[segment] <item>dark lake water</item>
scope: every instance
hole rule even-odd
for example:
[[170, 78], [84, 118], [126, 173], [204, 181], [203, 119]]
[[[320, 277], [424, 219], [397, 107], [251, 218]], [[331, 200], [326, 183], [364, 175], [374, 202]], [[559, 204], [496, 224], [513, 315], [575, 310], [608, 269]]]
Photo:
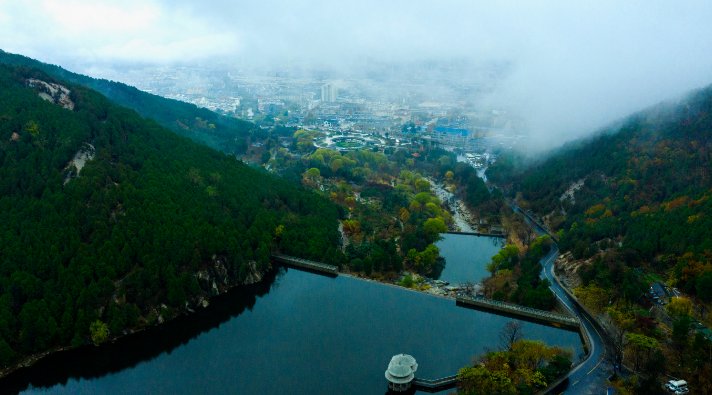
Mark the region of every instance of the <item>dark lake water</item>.
[[[419, 362], [418, 377], [435, 378], [453, 374], [485, 350], [497, 348], [498, 334], [509, 318], [456, 306], [454, 301], [400, 288], [343, 276], [331, 278], [291, 269], [283, 269], [265, 284], [242, 289], [216, 299], [209, 308], [160, 328], [128, 338], [107, 347], [89, 347], [53, 357], [0, 383], [0, 387], [15, 388], [25, 394], [273, 394], [382, 394], [386, 392], [385, 370], [392, 355], [403, 352], [412, 354]], [[578, 333], [532, 323], [523, 322], [525, 337], [572, 349], [577, 356], [583, 351]]]
[[504, 245], [504, 238], [481, 236], [454, 234], [442, 234], [441, 239], [435, 244], [440, 250], [440, 254], [445, 260], [445, 266], [439, 278], [454, 284], [459, 284], [469, 281], [476, 283], [489, 276], [486, 266], [490, 261], [492, 256], [496, 254]]

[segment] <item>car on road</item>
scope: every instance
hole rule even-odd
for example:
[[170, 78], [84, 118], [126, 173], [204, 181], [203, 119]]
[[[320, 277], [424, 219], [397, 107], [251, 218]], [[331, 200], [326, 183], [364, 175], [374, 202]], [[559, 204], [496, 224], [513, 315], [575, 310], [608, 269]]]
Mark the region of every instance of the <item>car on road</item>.
[[669, 393], [677, 395], [688, 394], [689, 392], [686, 380], [669, 380], [665, 385], [666, 389]]

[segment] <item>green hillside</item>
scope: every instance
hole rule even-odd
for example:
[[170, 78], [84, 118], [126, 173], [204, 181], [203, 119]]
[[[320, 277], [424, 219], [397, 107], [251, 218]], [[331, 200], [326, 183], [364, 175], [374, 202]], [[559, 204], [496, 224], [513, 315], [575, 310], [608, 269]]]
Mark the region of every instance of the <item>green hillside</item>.
[[257, 281], [268, 268], [270, 253], [277, 248], [288, 254], [329, 261], [338, 256], [339, 235], [337, 229], [338, 208], [326, 200], [261, 171], [254, 170], [231, 157], [181, 137], [123, 107], [119, 107], [94, 91], [58, 80], [37, 69], [0, 66], [0, 288], [0, 370], [28, 355], [62, 346], [104, 341], [129, 329], [160, 322], [204, 301], [206, 297], [234, 285]]
[[219, 150], [233, 154], [243, 154], [247, 148], [247, 138], [256, 126], [252, 123], [221, 115], [204, 108], [199, 108], [195, 105], [154, 95], [140, 90], [134, 87], [118, 82], [94, 78], [68, 71], [58, 66], [46, 64], [24, 56], [8, 53], [0, 50], [0, 64], [28, 67], [38, 69], [55, 78], [95, 90], [107, 97], [114, 103], [134, 110], [143, 116], [151, 119], [181, 135], [185, 136]]
[[[575, 257], [589, 257], [611, 245], [620, 242], [622, 255], [629, 266], [651, 265], [654, 270], [676, 269], [678, 285], [691, 294], [697, 294], [707, 301], [712, 300], [712, 268], [707, 264], [712, 248], [712, 143], [712, 87], [694, 93], [678, 103], [661, 105], [630, 117], [620, 124], [584, 141], [579, 141], [555, 153], [547, 159], [520, 172], [502, 167], [494, 172], [498, 181], [513, 180], [511, 189], [521, 193], [522, 204], [545, 217], [553, 228], [561, 232], [561, 249], [572, 251]], [[561, 196], [577, 181], [584, 182], [573, 194], [573, 198]]]
[[712, 393], [712, 316], [708, 313], [712, 307], [712, 165], [712, 86], [693, 93], [679, 102], [663, 104], [637, 114], [589, 139], [571, 144], [536, 164], [524, 165], [521, 158], [509, 157], [499, 162], [489, 175], [523, 206], [541, 218], [559, 233], [562, 255], [557, 263], [560, 278], [570, 286], [577, 297], [607, 329], [609, 358], [631, 370], [614, 384], [623, 393], [659, 393], [662, 383], [672, 377], [686, 379], [690, 384], [690, 393]]

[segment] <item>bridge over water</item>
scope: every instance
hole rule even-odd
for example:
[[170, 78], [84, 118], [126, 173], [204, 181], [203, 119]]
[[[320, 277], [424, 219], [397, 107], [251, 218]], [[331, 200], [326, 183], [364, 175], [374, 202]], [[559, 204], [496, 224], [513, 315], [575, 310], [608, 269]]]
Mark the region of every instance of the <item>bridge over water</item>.
[[460, 296], [455, 300], [458, 305], [501, 313], [532, 320], [546, 324], [575, 330], [579, 330], [580, 326], [580, 321], [576, 318], [572, 316], [545, 311], [516, 304], [499, 301], [482, 297], [464, 297]]
[[338, 267], [336, 266], [314, 261], [281, 254], [273, 254], [272, 258], [286, 265], [295, 267], [331, 276], [338, 276]]

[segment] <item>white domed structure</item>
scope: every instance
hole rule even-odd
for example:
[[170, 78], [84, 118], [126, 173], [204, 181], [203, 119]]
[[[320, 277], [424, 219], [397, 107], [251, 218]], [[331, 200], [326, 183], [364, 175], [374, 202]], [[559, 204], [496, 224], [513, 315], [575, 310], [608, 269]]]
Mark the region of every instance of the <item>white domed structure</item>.
[[385, 378], [389, 381], [388, 388], [396, 392], [402, 392], [406, 391], [411, 387], [415, 372], [416, 372], [418, 365], [414, 357], [406, 354], [398, 354], [393, 356], [385, 373]]

